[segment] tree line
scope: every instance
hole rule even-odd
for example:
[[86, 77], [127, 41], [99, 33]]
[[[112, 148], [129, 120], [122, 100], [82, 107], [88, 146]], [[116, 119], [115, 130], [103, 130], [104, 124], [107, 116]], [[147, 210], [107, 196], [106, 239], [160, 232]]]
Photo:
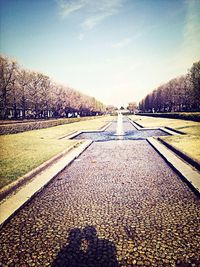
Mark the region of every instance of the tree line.
[[142, 112], [175, 112], [200, 111], [200, 60], [199, 62], [194, 63], [192, 67], [189, 69], [187, 74], [176, 78], [172, 79], [166, 83], [161, 85], [156, 89], [152, 92], [147, 95], [139, 104], [139, 110]]
[[53, 118], [66, 117], [85, 116], [96, 115], [104, 113], [106, 109], [105, 105], [99, 101], [72, 88], [57, 84], [51, 80], [48, 76], [41, 73], [28, 70], [21, 68], [17, 62], [4, 56], [0, 55], [0, 119], [11, 119], [9, 118], [17, 119], [19, 118], [24, 119]]

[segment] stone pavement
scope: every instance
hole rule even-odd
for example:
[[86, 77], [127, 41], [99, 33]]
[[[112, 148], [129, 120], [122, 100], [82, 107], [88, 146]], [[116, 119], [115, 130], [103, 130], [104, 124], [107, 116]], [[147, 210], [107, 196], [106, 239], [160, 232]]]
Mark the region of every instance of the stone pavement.
[[[6, 223], [13, 215], [29, 201], [41, 190], [60, 172], [85, 150], [91, 143], [93, 141], [87, 140], [81, 144], [77, 147], [73, 147], [73, 149], [67, 150], [58, 154], [59, 158], [56, 156], [51, 159], [50, 158], [51, 164], [42, 170], [31, 179], [28, 183], [21, 187], [17, 188], [12, 194], [7, 196], [6, 198], [1, 201], [0, 206], [0, 224], [2, 225]], [[42, 169], [40, 166], [47, 165], [48, 161], [43, 164], [35, 169]]]
[[[191, 266], [200, 266], [200, 200], [191, 190], [174, 172], [148, 143], [146, 140], [114, 140], [102, 142], [95, 142], [77, 159], [61, 173], [8, 223], [1, 230], [0, 237], [1, 241], [0, 262], [5, 266], [101, 266], [150, 266], [154, 267]], [[127, 129], [134, 126], [127, 124]]]

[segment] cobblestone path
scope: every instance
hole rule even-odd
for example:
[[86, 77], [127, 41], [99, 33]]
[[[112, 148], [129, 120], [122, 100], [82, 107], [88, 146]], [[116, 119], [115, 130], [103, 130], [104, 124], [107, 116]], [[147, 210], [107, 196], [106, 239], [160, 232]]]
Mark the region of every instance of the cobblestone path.
[[4, 266], [62, 266], [77, 267], [82, 266], [89, 267], [102, 266], [140, 266], [145, 267], [200, 266], [200, 200], [188, 187], [168, 166], [164, 161], [145, 140], [115, 140], [104, 142], [94, 142], [83, 154], [61, 173], [8, 223], [1, 231], [0, 237], [1, 241], [0, 260]]

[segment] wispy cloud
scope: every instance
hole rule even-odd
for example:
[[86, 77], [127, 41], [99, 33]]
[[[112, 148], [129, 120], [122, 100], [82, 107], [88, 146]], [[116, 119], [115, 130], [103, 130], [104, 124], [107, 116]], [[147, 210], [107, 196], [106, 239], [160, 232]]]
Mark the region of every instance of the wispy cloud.
[[178, 53], [178, 57], [180, 58], [180, 62], [183, 66], [183, 62], [187, 67], [195, 61], [200, 59], [200, 51], [199, 47], [200, 41], [200, 20], [199, 22], [200, 7], [199, 0], [188, 0], [184, 3], [186, 3], [187, 13], [184, 27], [183, 40], [183, 41]]
[[[90, 15], [83, 21], [82, 26], [87, 29], [91, 29], [101, 22], [106, 18], [118, 13], [118, 12], [122, 5], [122, 1], [124, 0], [103, 0], [96, 3], [95, 4], [91, 9], [91, 15]], [[94, 5], [94, 1], [91, 0], [91, 1]]]
[[131, 43], [132, 39], [133, 38], [126, 38], [116, 43], [112, 44], [112, 47], [115, 48], [120, 48], [125, 46]]
[[88, 30], [92, 29], [98, 24], [102, 21], [107, 17], [111, 15], [107, 13], [101, 13], [97, 14], [99, 13], [96, 14], [92, 16], [90, 16], [84, 20], [82, 24], [81, 24], [84, 29], [90, 29]]
[[81, 25], [85, 30], [89, 30], [93, 29], [96, 25], [100, 23], [106, 18], [115, 14], [117, 14], [122, 5], [123, 0], [103, 0], [99, 1], [89, 0], [73, 0], [69, 1], [65, 0], [59, 0], [58, 2], [60, 10], [61, 15], [64, 19], [65, 18], [74, 13], [80, 11], [84, 11], [83, 14], [83, 19], [81, 23]]
[[58, 3], [60, 9], [60, 13], [63, 18], [64, 18], [70, 15], [70, 14], [75, 12], [85, 7], [89, 1], [87, 0], [70, 0], [72, 1], [59, 0]]

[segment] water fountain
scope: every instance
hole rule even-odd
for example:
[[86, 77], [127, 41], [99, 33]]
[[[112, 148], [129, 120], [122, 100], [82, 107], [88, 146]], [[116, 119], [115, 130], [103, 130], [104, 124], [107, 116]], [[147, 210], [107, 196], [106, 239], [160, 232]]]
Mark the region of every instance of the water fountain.
[[121, 112], [119, 110], [118, 115], [117, 123], [116, 134], [114, 135], [118, 136], [118, 139], [123, 139], [123, 137], [125, 134], [124, 135], [123, 124], [123, 116]]
[[125, 119], [123, 115], [120, 110], [119, 112], [118, 110], [117, 124], [114, 120], [107, 130], [102, 132], [100, 131], [95, 131], [93, 132], [89, 131], [89, 132], [85, 131], [79, 134], [74, 138], [77, 139], [81, 140], [86, 139], [91, 139], [96, 142], [100, 142], [107, 141], [118, 140], [119, 142], [118, 143], [120, 144], [120, 139], [121, 141], [126, 140], [145, 140], [149, 137], [154, 136], [162, 136], [167, 135], [166, 133], [161, 131], [162, 130], [137, 130], [130, 122], [125, 116]]

